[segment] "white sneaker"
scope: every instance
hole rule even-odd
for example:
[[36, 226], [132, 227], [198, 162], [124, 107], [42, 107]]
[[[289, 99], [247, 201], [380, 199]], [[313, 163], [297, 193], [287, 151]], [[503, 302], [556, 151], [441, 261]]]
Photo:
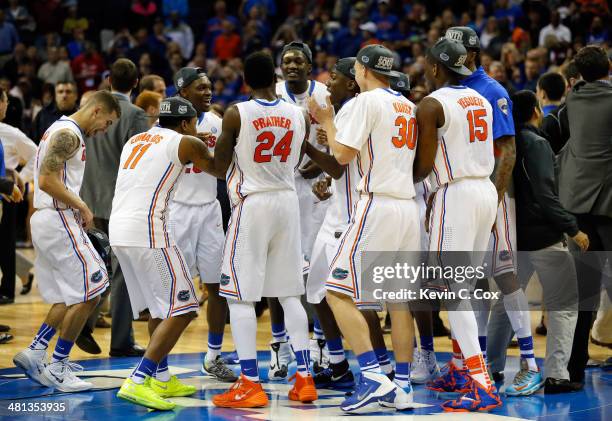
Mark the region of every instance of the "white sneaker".
[[83, 370], [82, 366], [68, 361], [67, 359], [61, 361], [49, 363], [43, 372], [43, 376], [50, 384], [50, 386], [63, 392], [76, 392], [88, 390], [93, 388], [93, 384], [80, 379], [73, 374], [73, 371], [79, 371]]
[[48, 387], [52, 385], [47, 381], [43, 375], [43, 372], [47, 363], [47, 354], [46, 350], [34, 350], [29, 348], [28, 347], [14, 356], [13, 361], [16, 366], [22, 369], [29, 378], [42, 385]]
[[270, 345], [270, 368], [268, 374], [269, 380], [282, 380], [286, 379], [288, 372], [288, 367], [294, 358], [291, 348], [288, 342], [272, 342]]
[[313, 339], [315, 338], [309, 340], [309, 344], [310, 358], [312, 364], [313, 370], [316, 373], [326, 368], [329, 364], [329, 352], [326, 345], [326, 340], [322, 339]]
[[396, 386], [395, 390], [393, 394], [388, 395], [379, 401], [379, 405], [386, 407], [394, 408], [398, 410], [412, 409], [418, 407], [414, 403], [414, 393], [411, 385], [407, 390], [395, 385]]
[[415, 356], [411, 371], [411, 382], [418, 384], [423, 384], [431, 380], [440, 376], [440, 371], [436, 360], [435, 353], [428, 351], [416, 351], [414, 356]]

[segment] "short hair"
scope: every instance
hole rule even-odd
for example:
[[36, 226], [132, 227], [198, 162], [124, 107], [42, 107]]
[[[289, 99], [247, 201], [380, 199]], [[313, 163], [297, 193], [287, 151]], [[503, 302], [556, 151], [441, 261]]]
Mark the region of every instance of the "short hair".
[[138, 79], [138, 70], [135, 64], [131, 60], [124, 58], [120, 58], [111, 65], [110, 74], [110, 80], [112, 88], [120, 92], [127, 92], [133, 89]]
[[561, 72], [565, 78], [568, 85], [570, 84], [572, 78], [575, 79], [579, 79], [581, 76], [576, 65], [575, 60], [572, 59], [572, 60], [568, 62], [565, 66], [562, 66], [561, 71]]
[[574, 59], [578, 70], [584, 80], [588, 82], [592, 82], [605, 77], [609, 74], [610, 68], [609, 60], [605, 51], [602, 47], [591, 45], [582, 48], [579, 50]]
[[566, 82], [564, 77], [559, 73], [553, 72], [549, 72], [544, 74], [538, 79], [537, 86], [545, 92], [549, 100], [554, 101], [560, 101], [562, 98], [566, 90]]
[[94, 104], [102, 105], [106, 112], [110, 113], [115, 112], [119, 118], [121, 115], [121, 109], [118, 100], [109, 91], [103, 90], [97, 90], [86, 103], [85, 107], [88, 107]]
[[158, 123], [160, 127], [165, 128], [170, 128], [170, 129], [174, 128], [179, 127], [183, 120], [184, 121], [188, 121], [192, 119], [194, 117], [187, 117], [181, 116], [183, 117], [171, 116], [159, 116]]
[[149, 90], [143, 90], [137, 97], [134, 102], [134, 106], [135, 105], [145, 110], [151, 106], [159, 107], [159, 104], [163, 99], [162, 95], [156, 92]]
[[153, 74], [149, 74], [151, 75], [144, 76], [140, 81], [139, 87], [141, 92], [146, 90], [153, 91], [154, 91], [155, 87], [155, 81], [159, 80], [164, 81], [164, 80], [161, 76]]
[[275, 67], [272, 57], [268, 54], [260, 51], [251, 54], [245, 59], [244, 66], [244, 75], [246, 84], [253, 89], [259, 89], [268, 87], [275, 83]]
[[61, 80], [57, 82], [56, 82], [54, 86], [55, 89], [58, 85], [62, 85], [67, 84], [72, 86], [77, 94], [78, 94], [78, 90], [76, 82], [72, 80]]
[[513, 104], [512, 111], [515, 126], [523, 125], [530, 121], [538, 104], [537, 98], [534, 92], [530, 90], [522, 90], [512, 94], [511, 99]]

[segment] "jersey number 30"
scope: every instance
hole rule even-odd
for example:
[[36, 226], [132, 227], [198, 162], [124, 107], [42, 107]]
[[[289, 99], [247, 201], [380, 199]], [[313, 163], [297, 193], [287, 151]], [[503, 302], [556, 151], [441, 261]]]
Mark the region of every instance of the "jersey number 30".
[[481, 108], [482, 109], [477, 109], [468, 111], [467, 116], [469, 127], [469, 140], [471, 144], [477, 139], [480, 141], [486, 141], [488, 134], [488, 129], [487, 122], [483, 119], [487, 116], [486, 110]]
[[[260, 133], [255, 140], [259, 143], [255, 149], [254, 154], [254, 161], [258, 163], [263, 163], [270, 162], [273, 156], [280, 156], [280, 162], [286, 162], [291, 152], [291, 147], [293, 135], [293, 131], [290, 130], [283, 136], [279, 142], [275, 144], [276, 139], [274, 133], [270, 131], [267, 131]], [[266, 152], [273, 148], [272, 153], [263, 153]]]
[[404, 115], [398, 115], [395, 120], [395, 126], [398, 127], [398, 135], [391, 138], [393, 144], [396, 148], [400, 148], [406, 146], [410, 149], [414, 149], [416, 144], [417, 138], [417, 123], [415, 118], [413, 117], [408, 120]]

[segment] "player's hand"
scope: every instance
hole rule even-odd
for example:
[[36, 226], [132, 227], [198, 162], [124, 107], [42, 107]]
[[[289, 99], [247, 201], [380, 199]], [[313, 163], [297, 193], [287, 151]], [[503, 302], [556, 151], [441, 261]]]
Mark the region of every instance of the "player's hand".
[[208, 145], [211, 137], [212, 137], [212, 133], [208, 132], [199, 132], [195, 135], [206, 144]]
[[25, 193], [25, 183], [23, 179], [16, 170], [15, 172], [14, 170], [13, 175], [14, 181], [16, 185], [19, 189], [22, 194]]
[[581, 231], [579, 231], [575, 236], [571, 237], [574, 242], [578, 245], [582, 252], [586, 252], [588, 250], [589, 246], [589, 240], [588, 235]]
[[80, 213], [82, 226], [83, 226], [85, 230], [90, 229], [93, 225], [93, 218], [94, 218], [93, 214], [86, 204], [82, 202], [81, 206], [77, 207]]
[[332, 194], [329, 190], [329, 179], [325, 178], [314, 183], [312, 189], [313, 194], [321, 201], [324, 201], [330, 198]]
[[322, 125], [329, 123], [333, 120], [333, 107], [330, 100], [330, 96], [326, 96], [326, 103], [325, 107], [323, 107], [317, 103], [317, 101], [312, 96], [308, 98], [308, 109], [313, 118], [317, 121]]
[[318, 144], [324, 146], [329, 146], [326, 131], [320, 127], [316, 127], [316, 139]]
[[23, 196], [20, 190], [15, 183], [14, 185], [13, 183], [13, 190], [11, 194], [10, 195], [2, 194], [1, 196], [8, 202], [13, 203], [17, 203], [22, 201], [23, 200]]
[[425, 225], [425, 229], [428, 234], [429, 232], [429, 225], [432, 207], [434, 198], [435, 198], [436, 192], [434, 192], [429, 195], [427, 202], [426, 210]]
[[309, 161], [303, 168], [299, 168], [300, 173], [304, 179], [313, 179], [317, 177], [321, 174], [322, 170], [312, 161]]

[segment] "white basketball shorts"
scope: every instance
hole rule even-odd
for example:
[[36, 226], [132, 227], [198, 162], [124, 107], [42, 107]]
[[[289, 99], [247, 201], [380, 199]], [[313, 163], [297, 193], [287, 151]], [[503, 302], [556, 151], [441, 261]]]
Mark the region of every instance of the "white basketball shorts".
[[515, 199], [505, 193], [497, 209], [495, 228], [491, 233], [489, 241], [490, 260], [489, 264], [490, 270], [489, 274], [494, 277], [505, 273], [512, 272], [516, 273], [516, 259], [515, 259], [517, 239], [516, 228], [516, 220]]
[[312, 252], [310, 263], [310, 269], [306, 284], [307, 301], [312, 304], [319, 304], [325, 297], [326, 293], [326, 289], [325, 285], [329, 274], [331, 264], [340, 241], [341, 234], [347, 228], [337, 229], [326, 218], [323, 223], [316, 237]]
[[173, 245], [167, 248], [155, 248], [116, 246], [113, 249], [123, 271], [133, 313], [134, 319], [139, 318], [139, 313], [148, 308], [152, 318], [163, 319], [199, 310], [198, 298], [183, 255], [177, 246]]
[[77, 211], [70, 209], [58, 209], [44, 208], [36, 211], [31, 218], [31, 225], [32, 239], [36, 254], [34, 266], [36, 277], [41, 295], [46, 302], [51, 304], [60, 303], [71, 305], [88, 301], [104, 292], [109, 284], [109, 280], [106, 269], [97, 252], [92, 245], [82, 226], [80, 216]]

